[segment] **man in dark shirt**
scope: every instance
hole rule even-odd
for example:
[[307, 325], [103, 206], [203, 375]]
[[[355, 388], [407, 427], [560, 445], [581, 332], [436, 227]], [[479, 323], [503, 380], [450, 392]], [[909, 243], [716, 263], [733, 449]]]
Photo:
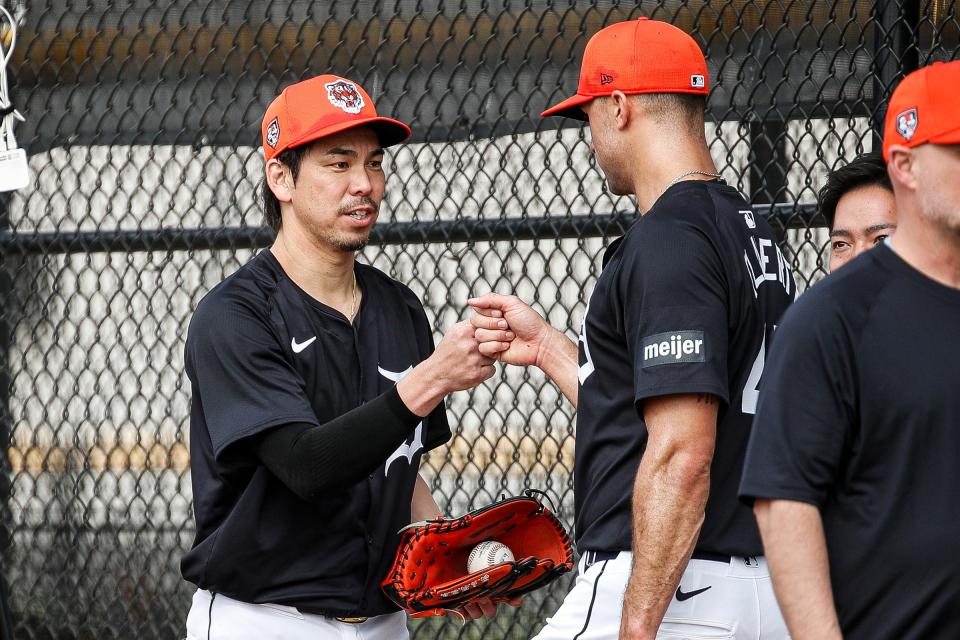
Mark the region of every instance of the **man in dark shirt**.
[[421, 454], [446, 442], [451, 436], [442, 401], [448, 393], [476, 386], [494, 373], [493, 360], [480, 354], [469, 322], [454, 325], [434, 351], [431, 329], [419, 299], [409, 289], [378, 270], [355, 261], [355, 254], [367, 241], [384, 193], [383, 149], [404, 140], [411, 133], [404, 123], [378, 116], [370, 97], [352, 81], [326, 74], [289, 86], [268, 107], [262, 126], [266, 174], [263, 192], [267, 222], [277, 231], [275, 243], [213, 289], [198, 305], [189, 329], [185, 358], [192, 389], [191, 448], [196, 540], [181, 564], [183, 576], [198, 587], [187, 621], [187, 636], [192, 639], [338, 638], [393, 639], [407, 637], [406, 616], [382, 594], [379, 585], [393, 558], [400, 528], [412, 521], [438, 517], [439, 510], [418, 470]]
[[613, 194], [635, 194], [642, 217], [605, 251], [602, 271], [586, 310], [578, 347], [515, 297], [488, 294], [472, 301], [480, 348], [507, 363], [542, 367], [578, 409], [575, 469], [575, 535], [581, 558], [578, 581], [538, 637], [542, 640], [609, 638], [653, 639], [660, 632], [665, 637], [786, 638], [785, 626], [777, 608], [752, 513], [737, 500], [737, 487], [768, 341], [778, 320], [795, 295], [795, 283], [769, 226], [717, 172], [706, 141], [704, 123], [707, 70], [703, 54], [691, 37], [669, 24], [643, 19], [607, 26], [586, 45], [577, 94], [543, 113], [589, 120], [594, 153]]
[[960, 637], [960, 438], [960, 113], [955, 90], [960, 84], [960, 62], [934, 64], [908, 75], [895, 90], [887, 110], [883, 149], [896, 200], [898, 233], [805, 293], [785, 317], [773, 343], [745, 465], [740, 495], [753, 501], [777, 593], [793, 639], [954, 640]]

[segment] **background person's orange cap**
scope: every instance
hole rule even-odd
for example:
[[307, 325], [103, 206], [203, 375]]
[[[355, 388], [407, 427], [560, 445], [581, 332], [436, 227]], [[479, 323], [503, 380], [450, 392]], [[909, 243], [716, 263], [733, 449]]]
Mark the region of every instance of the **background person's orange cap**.
[[706, 95], [710, 89], [705, 58], [696, 42], [686, 33], [671, 24], [642, 17], [637, 20], [622, 22], [606, 27], [595, 34], [586, 45], [581, 66], [577, 94], [542, 112], [542, 116], [561, 116], [581, 120], [588, 120], [580, 106], [597, 97], [608, 96], [618, 89], [626, 94], [659, 93], [685, 93]]
[[960, 60], [947, 63], [938, 62], [910, 73], [898, 85], [891, 96], [886, 113], [882, 151], [884, 160], [889, 161], [889, 149], [893, 144], [914, 147], [927, 143], [942, 144], [960, 144], [960, 104], [957, 97], [960, 84]]
[[269, 160], [286, 149], [295, 147], [360, 125], [370, 125], [377, 133], [382, 147], [387, 147], [405, 140], [411, 132], [408, 126], [396, 120], [379, 116], [369, 95], [356, 83], [335, 75], [320, 75], [286, 87], [267, 109], [261, 125], [263, 147], [265, 160]]

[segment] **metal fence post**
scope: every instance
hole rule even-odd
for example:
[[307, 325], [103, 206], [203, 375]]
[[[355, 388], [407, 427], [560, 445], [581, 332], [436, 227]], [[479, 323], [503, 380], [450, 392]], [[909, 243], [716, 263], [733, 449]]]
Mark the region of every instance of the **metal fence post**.
[[919, 67], [919, 43], [917, 39], [917, 29], [919, 21], [919, 2], [912, 0], [898, 0], [876, 3], [874, 21], [875, 27], [873, 89], [874, 103], [872, 117], [873, 122], [874, 150], [881, 149], [885, 114], [889, 97], [898, 81], [903, 77]]
[[[786, 138], [784, 134], [785, 122], [774, 120], [754, 120], [749, 123], [749, 135], [751, 160], [749, 164], [750, 188], [750, 204], [755, 205], [771, 205], [786, 201], [786, 187], [787, 165]], [[785, 239], [786, 225], [782, 220], [769, 219], [780, 243]]]
[[785, 124], [781, 121], [766, 120], [751, 120], [749, 137], [752, 160], [749, 164], [750, 178], [751, 204], [771, 204], [784, 201], [786, 194], [786, 137], [784, 133]]
[[[9, 356], [11, 336], [11, 306], [9, 298], [13, 288], [12, 274], [14, 261], [20, 259], [13, 255], [0, 253], [0, 640], [12, 640], [12, 615], [9, 607], [6, 584], [6, 574], [9, 563], [9, 553], [12, 541], [9, 520], [9, 502], [12, 490], [8, 454], [12, 425], [9, 407], [9, 398], [11, 382]], [[9, 229], [9, 194], [0, 192], [0, 229], [4, 230]]]

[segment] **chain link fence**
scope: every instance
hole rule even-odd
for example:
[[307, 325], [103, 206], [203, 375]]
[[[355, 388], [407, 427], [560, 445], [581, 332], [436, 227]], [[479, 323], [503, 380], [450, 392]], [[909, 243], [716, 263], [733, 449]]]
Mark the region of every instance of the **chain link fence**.
[[[589, 153], [589, 131], [570, 121], [539, 119], [539, 111], [575, 90], [580, 57], [588, 37], [607, 24], [644, 15], [673, 23], [693, 34], [707, 55], [712, 84], [707, 135], [717, 167], [773, 222], [802, 289], [823, 276], [828, 240], [812, 204], [828, 170], [878, 146], [878, 127], [890, 89], [909, 69], [960, 55], [960, 12], [952, 0], [906, 2], [751, 0], [574, 3], [551, 0], [394, 0], [353, 2], [190, 0], [22, 0], [5, 4], [19, 19], [19, 35], [11, 69], [15, 106], [28, 118], [17, 134], [30, 155], [32, 185], [0, 201], [0, 494], [0, 638], [180, 638], [192, 588], [179, 577], [178, 561], [193, 539], [188, 441], [189, 387], [183, 369], [183, 342], [190, 313], [205, 292], [270, 242], [255, 193], [262, 174], [258, 124], [268, 102], [287, 84], [326, 71], [357, 79], [374, 97], [380, 111], [411, 123], [415, 136], [388, 156], [386, 197], [374, 239], [361, 258], [411, 286], [422, 298], [437, 335], [466, 314], [466, 298], [490, 290], [516, 292], [574, 337], [605, 246], [636, 217], [634, 201], [609, 194]], [[574, 411], [539, 372], [510, 368], [472, 392], [455, 394], [448, 403], [455, 438], [425, 459], [424, 470], [444, 511], [457, 514], [528, 487], [544, 490], [571, 524]], [[442, 619], [412, 624], [414, 638], [528, 638], [558, 605], [569, 579], [490, 621], [459, 625]]]

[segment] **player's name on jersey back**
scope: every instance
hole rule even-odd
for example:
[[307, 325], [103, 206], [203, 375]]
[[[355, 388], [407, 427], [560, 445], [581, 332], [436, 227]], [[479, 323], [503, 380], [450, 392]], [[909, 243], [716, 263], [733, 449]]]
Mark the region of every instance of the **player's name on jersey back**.
[[754, 236], [750, 236], [750, 248], [744, 250], [744, 261], [756, 294], [763, 283], [769, 281], [778, 282], [789, 295], [794, 295], [794, 285], [789, 266], [778, 245], [770, 239]]

